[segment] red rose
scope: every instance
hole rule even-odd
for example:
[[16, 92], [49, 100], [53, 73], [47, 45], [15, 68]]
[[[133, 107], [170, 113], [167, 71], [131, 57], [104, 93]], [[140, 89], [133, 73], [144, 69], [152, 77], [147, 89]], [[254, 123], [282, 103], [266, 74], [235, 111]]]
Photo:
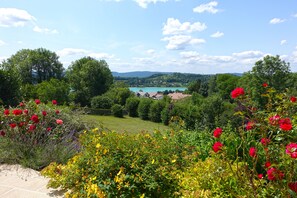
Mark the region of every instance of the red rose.
[[283, 179], [284, 175], [285, 174], [281, 171], [275, 168], [270, 168], [267, 172], [268, 180], [274, 181], [275, 180], [279, 180]]
[[267, 146], [269, 144], [270, 140], [271, 139], [266, 138], [262, 138], [261, 141], [260, 141], [263, 146]]
[[221, 142], [217, 142], [215, 143], [214, 143], [213, 147], [213, 151], [216, 152], [216, 153], [222, 149], [223, 145]]
[[4, 115], [6, 115], [6, 116], [10, 114], [10, 113], [9, 109], [5, 109], [4, 111]]
[[258, 179], [263, 179], [263, 174], [258, 174]]
[[280, 116], [276, 114], [276, 115], [269, 118], [269, 123], [272, 125], [278, 125], [279, 123]]
[[268, 85], [265, 81], [262, 85], [263, 87], [267, 87]]
[[36, 129], [36, 125], [32, 124], [29, 126], [29, 131], [32, 131]]
[[20, 102], [19, 106], [22, 107], [26, 105], [22, 102]]
[[219, 138], [220, 137], [222, 133], [222, 129], [220, 128], [216, 128], [213, 133], [213, 135], [215, 138]]
[[38, 99], [35, 99], [35, 102], [37, 105], [41, 103], [42, 102]]
[[2, 130], [0, 132], [0, 136], [3, 136], [4, 137], [6, 133]]
[[23, 112], [25, 112], [23, 113], [27, 115], [28, 114], [28, 110], [26, 108]]
[[50, 131], [53, 129], [50, 127], [49, 127], [45, 130]]
[[57, 124], [62, 125], [63, 124], [63, 120], [59, 119], [57, 119], [56, 122]]
[[24, 126], [26, 123], [25, 122], [21, 122], [17, 125], [20, 127]]
[[12, 111], [13, 114], [17, 116], [17, 115], [21, 115], [23, 113], [21, 109], [16, 109]]
[[234, 99], [240, 96], [245, 94], [244, 89], [240, 87], [236, 88], [231, 92], [231, 97]]
[[56, 100], [52, 100], [52, 104], [55, 105], [57, 105], [57, 101]]
[[9, 124], [11, 128], [14, 128], [18, 125], [15, 123], [11, 123]]
[[272, 165], [271, 164], [269, 161], [265, 163], [265, 167], [268, 168]]
[[56, 110], [56, 114], [59, 114], [61, 112], [58, 110]]
[[254, 122], [248, 122], [246, 126], [246, 130], [250, 130], [254, 128], [255, 124]]
[[283, 118], [285, 119], [280, 119], [279, 124], [280, 124], [280, 128], [285, 131], [288, 131], [292, 129], [292, 124], [290, 119], [288, 118]]
[[256, 157], [256, 155], [257, 151], [255, 147], [251, 147], [249, 151], [249, 155], [254, 158]]
[[31, 116], [31, 120], [35, 123], [38, 123], [39, 121], [39, 119], [37, 115], [35, 114]]
[[287, 145], [286, 148], [286, 153], [290, 155], [292, 159], [293, 158], [297, 158], [297, 143], [291, 143]]
[[296, 193], [297, 193], [297, 182], [296, 181], [294, 182], [290, 182], [288, 185], [290, 189]]
[[292, 103], [296, 102], [297, 98], [295, 96], [291, 96], [290, 100], [292, 101], [290, 102], [294, 102]]
[[47, 115], [47, 112], [46, 111], [42, 111], [42, 115], [45, 116]]

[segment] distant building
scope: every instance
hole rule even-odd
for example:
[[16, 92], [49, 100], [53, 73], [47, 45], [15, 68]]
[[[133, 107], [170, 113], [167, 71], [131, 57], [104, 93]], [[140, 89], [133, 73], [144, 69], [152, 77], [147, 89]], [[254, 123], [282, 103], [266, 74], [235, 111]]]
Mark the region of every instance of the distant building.
[[186, 98], [186, 97], [190, 97], [191, 95], [190, 94], [176, 93], [171, 93], [167, 95], [174, 101], [180, 100]]
[[163, 99], [163, 95], [162, 93], [152, 92], [144, 92], [140, 91], [135, 93], [137, 97], [146, 98], [150, 98], [158, 100]]

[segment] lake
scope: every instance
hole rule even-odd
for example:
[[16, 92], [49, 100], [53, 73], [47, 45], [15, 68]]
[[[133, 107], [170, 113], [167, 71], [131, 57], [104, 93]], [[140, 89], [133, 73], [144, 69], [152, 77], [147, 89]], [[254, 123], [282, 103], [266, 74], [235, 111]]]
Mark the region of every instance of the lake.
[[170, 91], [169, 90], [175, 91], [177, 90], [184, 91], [188, 88], [184, 87], [129, 87], [130, 90], [134, 92], [139, 92], [141, 90], [144, 92], [148, 92], [148, 93], [161, 91], [162, 92], [166, 90]]

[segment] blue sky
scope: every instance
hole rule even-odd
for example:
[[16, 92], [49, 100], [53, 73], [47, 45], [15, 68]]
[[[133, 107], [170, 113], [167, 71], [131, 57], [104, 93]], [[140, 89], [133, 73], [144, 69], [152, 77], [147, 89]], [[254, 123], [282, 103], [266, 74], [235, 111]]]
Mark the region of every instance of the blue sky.
[[290, 62], [292, 71], [297, 72], [297, 0], [228, 0], [213, 1], [197, 0], [73, 0], [51, 1], [29, 0], [0, 0], [0, 60], [4, 60], [22, 49], [34, 49], [42, 47], [57, 53], [66, 69], [72, 62], [85, 56], [106, 60], [111, 70], [120, 72], [137, 71], [159, 71], [207, 74], [234, 72], [243, 72], [251, 70], [255, 62], [267, 55], [280, 55], [283, 60]]

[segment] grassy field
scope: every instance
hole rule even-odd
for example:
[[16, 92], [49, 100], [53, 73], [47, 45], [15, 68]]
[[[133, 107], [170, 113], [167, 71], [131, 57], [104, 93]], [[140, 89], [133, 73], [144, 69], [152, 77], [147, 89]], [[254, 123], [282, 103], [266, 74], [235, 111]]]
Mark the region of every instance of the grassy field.
[[93, 123], [98, 127], [102, 125], [104, 129], [105, 128], [109, 130], [113, 130], [117, 132], [121, 132], [138, 133], [144, 131], [148, 132], [152, 132], [155, 130], [159, 130], [163, 131], [168, 129], [170, 128], [160, 123], [156, 123], [149, 121], [144, 121], [138, 118], [132, 118], [128, 116], [126, 116], [123, 118], [118, 118], [111, 116], [107, 116], [89, 115], [85, 115], [84, 117], [85, 121]]

